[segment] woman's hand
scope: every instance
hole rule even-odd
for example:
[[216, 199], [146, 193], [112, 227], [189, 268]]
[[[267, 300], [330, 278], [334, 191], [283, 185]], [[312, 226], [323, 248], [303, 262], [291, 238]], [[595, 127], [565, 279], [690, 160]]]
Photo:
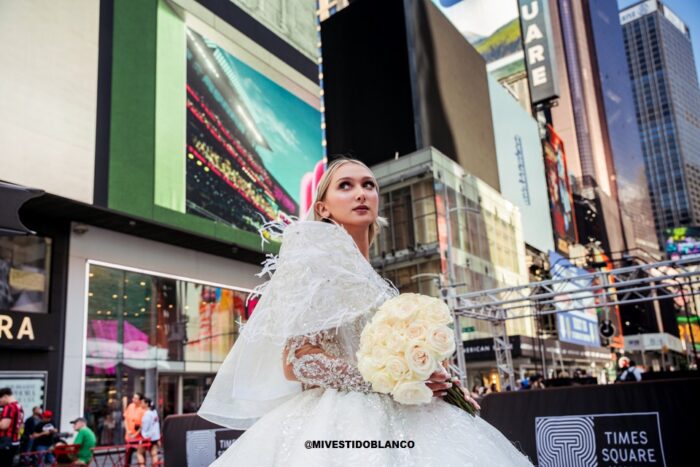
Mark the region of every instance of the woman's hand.
[[446, 395], [445, 391], [453, 385], [450, 381], [450, 374], [444, 369], [436, 371], [429, 377], [429, 381], [425, 383], [433, 392], [434, 397], [442, 397]]
[[464, 395], [464, 399], [477, 411], [481, 410], [480, 406], [474, 398], [472, 398], [470, 393], [468, 390], [461, 386], [461, 381], [460, 383], [459, 379], [455, 378], [453, 381], [455, 385], [459, 386], [459, 387]]

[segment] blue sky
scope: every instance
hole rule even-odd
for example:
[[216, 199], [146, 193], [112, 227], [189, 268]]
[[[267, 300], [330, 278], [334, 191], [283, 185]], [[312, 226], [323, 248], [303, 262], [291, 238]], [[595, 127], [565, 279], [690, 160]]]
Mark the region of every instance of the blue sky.
[[[666, 5], [677, 15], [683, 20], [688, 27], [690, 31], [695, 61], [696, 70], [700, 69], [700, 1], [696, 0], [661, 0]], [[618, 7], [622, 9], [639, 2], [639, 0], [618, 0]]]

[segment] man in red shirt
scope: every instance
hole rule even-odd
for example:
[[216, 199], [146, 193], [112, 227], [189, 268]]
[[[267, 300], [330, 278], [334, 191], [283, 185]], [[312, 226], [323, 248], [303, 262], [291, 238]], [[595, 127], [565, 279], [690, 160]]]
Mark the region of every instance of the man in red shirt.
[[12, 466], [14, 457], [19, 449], [21, 428], [24, 417], [23, 410], [20, 404], [16, 401], [10, 388], [0, 388], [0, 404], [1, 408], [0, 419], [0, 466]]

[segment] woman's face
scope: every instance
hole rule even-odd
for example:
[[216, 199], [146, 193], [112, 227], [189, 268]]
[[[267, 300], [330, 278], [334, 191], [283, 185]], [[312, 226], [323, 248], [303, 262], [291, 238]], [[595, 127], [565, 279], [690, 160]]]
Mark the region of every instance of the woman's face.
[[329, 218], [346, 227], [368, 227], [377, 220], [378, 212], [378, 193], [376, 183], [371, 171], [364, 166], [354, 163], [348, 163], [339, 167], [333, 175], [327, 191], [323, 200], [316, 203], [317, 212], [323, 217]]

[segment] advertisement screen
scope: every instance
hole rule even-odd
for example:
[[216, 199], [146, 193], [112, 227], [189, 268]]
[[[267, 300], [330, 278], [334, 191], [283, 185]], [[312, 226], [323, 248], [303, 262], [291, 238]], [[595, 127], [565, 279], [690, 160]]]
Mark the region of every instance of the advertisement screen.
[[565, 258], [554, 252], [549, 253], [550, 271], [553, 279], [570, 279], [556, 286], [557, 292], [568, 299], [559, 301], [555, 306], [559, 311], [557, 315], [557, 326], [559, 341], [595, 347], [600, 347], [600, 338], [598, 328], [598, 318], [595, 299], [590, 297], [590, 293], [580, 291], [591, 287], [592, 281], [587, 271], [576, 267]]
[[569, 182], [568, 171], [566, 163], [566, 157], [563, 143], [552, 127], [547, 125], [547, 137], [543, 142], [545, 157], [545, 170], [548, 189], [552, 226], [556, 243], [556, 250], [568, 255], [569, 245], [577, 242], [577, 234], [575, 224], [575, 216], [573, 208], [573, 197]]
[[665, 234], [665, 250], [670, 259], [674, 260], [693, 255], [700, 255], [700, 227], [676, 227], [678, 228], [666, 229]]
[[554, 246], [547, 187], [538, 124], [521, 106], [506, 89], [497, 83], [493, 77], [489, 77], [489, 88], [500, 185], [502, 196], [519, 207], [525, 221], [522, 223], [524, 242], [542, 251], [554, 250]]
[[488, 70], [498, 79], [504, 78], [525, 71], [524, 54], [522, 46], [518, 9], [518, 3], [514, 0], [432, 0], [467, 40], [476, 48], [486, 61]]
[[187, 30], [187, 52], [186, 212], [254, 233], [267, 221], [299, 215], [302, 201], [307, 190], [301, 185], [323, 157], [320, 113], [308, 104], [192, 29]]

